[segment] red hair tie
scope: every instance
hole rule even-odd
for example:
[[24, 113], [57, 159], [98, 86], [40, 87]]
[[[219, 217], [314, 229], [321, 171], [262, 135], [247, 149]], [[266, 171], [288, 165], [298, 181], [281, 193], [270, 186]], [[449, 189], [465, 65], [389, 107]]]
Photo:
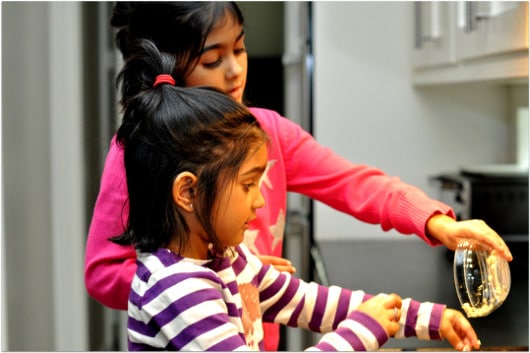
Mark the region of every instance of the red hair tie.
[[160, 84], [165, 83], [169, 84], [173, 86], [175, 85], [175, 81], [171, 75], [167, 74], [160, 74], [155, 78], [155, 82], [153, 84], [153, 88], [159, 85]]

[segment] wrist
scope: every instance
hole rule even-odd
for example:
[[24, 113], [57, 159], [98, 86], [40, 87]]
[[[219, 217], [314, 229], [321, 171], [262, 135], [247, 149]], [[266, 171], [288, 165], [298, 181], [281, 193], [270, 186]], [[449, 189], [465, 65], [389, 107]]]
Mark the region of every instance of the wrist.
[[446, 228], [448, 224], [457, 222], [451, 217], [440, 213], [436, 213], [429, 218], [426, 223], [426, 234], [439, 240], [441, 240], [440, 237], [445, 233], [444, 229]]

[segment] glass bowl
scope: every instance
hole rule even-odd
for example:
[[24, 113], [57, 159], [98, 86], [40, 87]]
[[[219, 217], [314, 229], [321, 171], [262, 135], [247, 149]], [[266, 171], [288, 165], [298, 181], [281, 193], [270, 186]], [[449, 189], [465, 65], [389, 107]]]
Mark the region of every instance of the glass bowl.
[[511, 282], [510, 269], [507, 261], [499, 256], [495, 250], [491, 250], [470, 241], [460, 242], [454, 255], [453, 271], [456, 290], [461, 305], [468, 318], [479, 317], [483, 317], [488, 315], [499, 307], [505, 300], [510, 290]]

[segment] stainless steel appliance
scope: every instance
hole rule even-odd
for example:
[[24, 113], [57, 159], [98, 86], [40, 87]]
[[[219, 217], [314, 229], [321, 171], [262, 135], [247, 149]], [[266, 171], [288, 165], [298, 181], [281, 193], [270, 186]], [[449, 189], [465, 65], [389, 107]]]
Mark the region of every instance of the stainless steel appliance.
[[440, 194], [440, 200], [453, 207], [459, 220], [468, 219], [482, 219], [503, 237], [528, 239], [529, 222], [528, 193], [528, 168], [515, 165], [484, 165], [482, 166], [472, 166], [462, 169], [456, 173], [441, 174], [432, 178], [439, 188]]

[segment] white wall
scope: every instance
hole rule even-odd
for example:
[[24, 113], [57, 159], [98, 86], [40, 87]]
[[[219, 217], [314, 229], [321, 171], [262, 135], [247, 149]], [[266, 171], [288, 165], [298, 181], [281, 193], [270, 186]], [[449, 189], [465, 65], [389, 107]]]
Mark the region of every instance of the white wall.
[[84, 186], [81, 87], [82, 83], [81, 36], [81, 21], [80, 2], [2, 2], [2, 194], [3, 198], [2, 231], [2, 286], [2, 350], [50, 351], [55, 350], [74, 351], [88, 349], [87, 297], [83, 280], [83, 266], [86, 223], [84, 216]]
[[[515, 88], [497, 84], [470, 84], [423, 88], [413, 88], [410, 77], [411, 68], [410, 53], [413, 44], [412, 27], [412, 6], [410, 2], [314, 2], [314, 43], [315, 65], [314, 110], [315, 138], [355, 163], [372, 165], [423, 189], [434, 198], [438, 195], [428, 181], [429, 176], [445, 171], [457, 171], [460, 166], [473, 164], [514, 162], [512, 141], [513, 113], [513, 91], [528, 93], [528, 85]], [[361, 223], [322, 204], [316, 204], [315, 232], [317, 239], [388, 238], [379, 227]], [[409, 239], [401, 236], [391, 238]]]

